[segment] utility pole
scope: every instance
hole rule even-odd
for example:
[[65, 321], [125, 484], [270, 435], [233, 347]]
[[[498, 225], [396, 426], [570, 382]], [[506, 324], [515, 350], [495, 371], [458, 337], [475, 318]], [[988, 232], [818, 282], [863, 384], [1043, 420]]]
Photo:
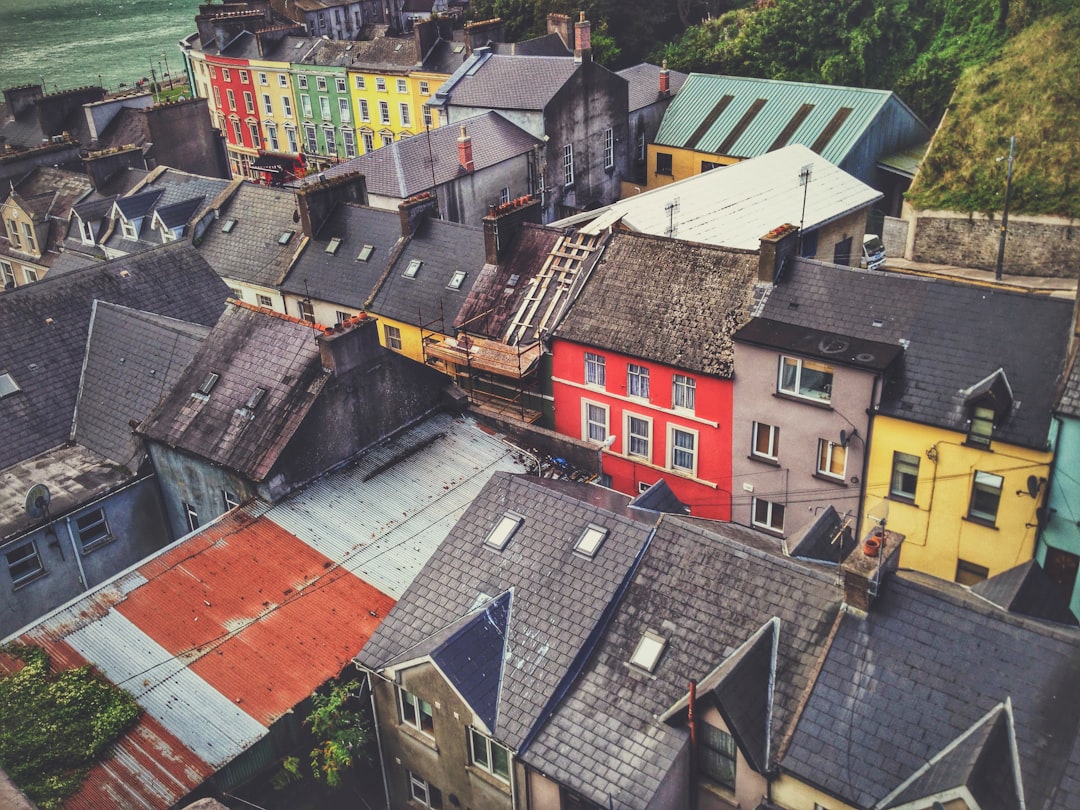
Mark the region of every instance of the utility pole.
[[803, 188], [803, 197], [798, 240], [798, 256], [802, 257], [803, 237], [803, 232], [805, 217], [805, 213], [807, 198], [809, 184], [812, 178], [812, 164], [807, 164], [800, 168], [799, 177], [799, 183]]
[[[1005, 196], [1000, 231], [1000, 239], [996, 265], [995, 280], [1001, 282], [1003, 275], [1003, 264], [1006, 242], [1011, 185], [1013, 170], [1016, 136], [1012, 135], [1010, 139], [1010, 148], [1008, 158], [1008, 163]], [[1003, 159], [998, 157], [998, 161]]]

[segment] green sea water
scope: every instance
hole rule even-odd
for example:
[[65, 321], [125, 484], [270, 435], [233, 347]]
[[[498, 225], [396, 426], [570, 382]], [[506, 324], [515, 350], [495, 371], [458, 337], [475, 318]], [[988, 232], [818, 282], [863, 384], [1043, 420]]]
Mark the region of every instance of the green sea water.
[[119, 89], [121, 83], [131, 87], [139, 79], [168, 72], [178, 78], [183, 76], [183, 62], [177, 42], [195, 31], [194, 19], [201, 0], [0, 0], [0, 88], [44, 82], [48, 92], [101, 83], [110, 91]]

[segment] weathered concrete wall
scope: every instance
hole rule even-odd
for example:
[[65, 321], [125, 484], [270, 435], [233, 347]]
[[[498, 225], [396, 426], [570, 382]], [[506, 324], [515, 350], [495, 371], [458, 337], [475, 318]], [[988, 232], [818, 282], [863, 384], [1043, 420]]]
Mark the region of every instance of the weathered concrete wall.
[[899, 218], [886, 216], [883, 222], [882, 239], [886, 252], [886, 256], [899, 257], [905, 257], [909, 234], [909, 221]]
[[[916, 261], [995, 270], [1001, 233], [1000, 215], [966, 214], [943, 211], [911, 211], [907, 218], [915, 225], [908, 258]], [[1009, 215], [1003, 270], [1004, 274], [1068, 278], [1080, 278], [1080, 222], [1064, 218]]]

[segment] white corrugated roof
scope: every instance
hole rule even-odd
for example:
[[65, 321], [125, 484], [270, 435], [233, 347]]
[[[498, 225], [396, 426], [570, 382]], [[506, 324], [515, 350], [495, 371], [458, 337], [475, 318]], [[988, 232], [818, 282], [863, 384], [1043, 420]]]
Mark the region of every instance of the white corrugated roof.
[[[762, 236], [779, 225], [803, 223], [807, 232], [881, 199], [883, 195], [802, 145], [791, 145], [765, 155], [713, 170], [622, 200], [609, 206], [552, 223], [552, 227], [576, 226], [587, 232], [618, 219], [633, 231], [732, 248], [758, 250]], [[811, 180], [806, 188], [805, 217], [803, 221], [804, 186], [800, 184], [800, 172], [804, 166], [810, 166]]]
[[374, 587], [396, 599], [404, 592], [471, 501], [496, 471], [527, 472], [503, 442], [481, 431], [473, 423], [441, 414], [407, 430], [390, 442], [367, 452], [358, 464], [329, 475], [269, 510], [266, 517]]

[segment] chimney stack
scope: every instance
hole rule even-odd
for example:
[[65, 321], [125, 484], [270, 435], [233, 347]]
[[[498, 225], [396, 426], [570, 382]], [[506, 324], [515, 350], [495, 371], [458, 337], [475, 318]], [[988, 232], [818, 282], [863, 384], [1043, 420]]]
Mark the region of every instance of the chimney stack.
[[9, 114], [13, 117], [18, 117], [25, 111], [32, 108], [43, 95], [43, 90], [41, 85], [28, 84], [6, 89], [3, 92], [4, 100]]
[[904, 538], [903, 534], [886, 530], [883, 526], [875, 526], [862, 542], [852, 550], [841, 566], [843, 576], [844, 602], [848, 609], [861, 614], [868, 613], [875, 598], [879, 595], [886, 573], [895, 571], [898, 567], [900, 546]]
[[475, 167], [471, 137], [467, 135], [466, 127], [463, 124], [460, 129], [460, 135], [457, 141], [458, 149], [459, 165], [460, 169], [468, 173], [475, 171]]
[[585, 12], [581, 11], [579, 22], [575, 23], [575, 40], [576, 44], [574, 54], [575, 61], [579, 63], [589, 61], [591, 61], [591, 24], [585, 17]]
[[402, 237], [408, 237], [415, 233], [419, 225], [430, 216], [438, 214], [438, 199], [432, 192], [422, 192], [401, 202], [398, 207]]
[[557, 13], [549, 13], [547, 16], [547, 34], [557, 34], [560, 38], [568, 51], [573, 49], [571, 19], [568, 15]]
[[296, 199], [301, 226], [304, 233], [308, 238], [314, 238], [339, 202], [351, 202], [367, 205], [366, 181], [364, 175], [358, 172], [352, 172], [327, 179], [321, 179], [303, 186], [296, 194]]
[[765, 283], [775, 283], [786, 262], [795, 258], [798, 241], [798, 227], [791, 224], [785, 224], [772, 229], [760, 239], [758, 280]]
[[485, 244], [485, 262], [489, 264], [497, 264], [513, 241], [522, 224], [526, 222], [541, 223], [542, 211], [540, 197], [525, 196], [499, 206], [491, 206], [489, 214], [482, 219]]
[[493, 42], [500, 43], [505, 42], [505, 27], [501, 18], [496, 17], [491, 19], [466, 23], [464, 30], [467, 54], [471, 54], [477, 49], [484, 47]]
[[323, 367], [332, 371], [335, 377], [340, 377], [357, 369], [369, 369], [382, 362], [384, 349], [380, 346], [378, 337], [377, 320], [362, 313], [331, 327], [326, 327], [323, 333], [316, 337], [320, 353], [320, 361]]
[[667, 96], [670, 92], [670, 73], [665, 59], [662, 63], [662, 67], [659, 76], [659, 93], [664, 96]]

